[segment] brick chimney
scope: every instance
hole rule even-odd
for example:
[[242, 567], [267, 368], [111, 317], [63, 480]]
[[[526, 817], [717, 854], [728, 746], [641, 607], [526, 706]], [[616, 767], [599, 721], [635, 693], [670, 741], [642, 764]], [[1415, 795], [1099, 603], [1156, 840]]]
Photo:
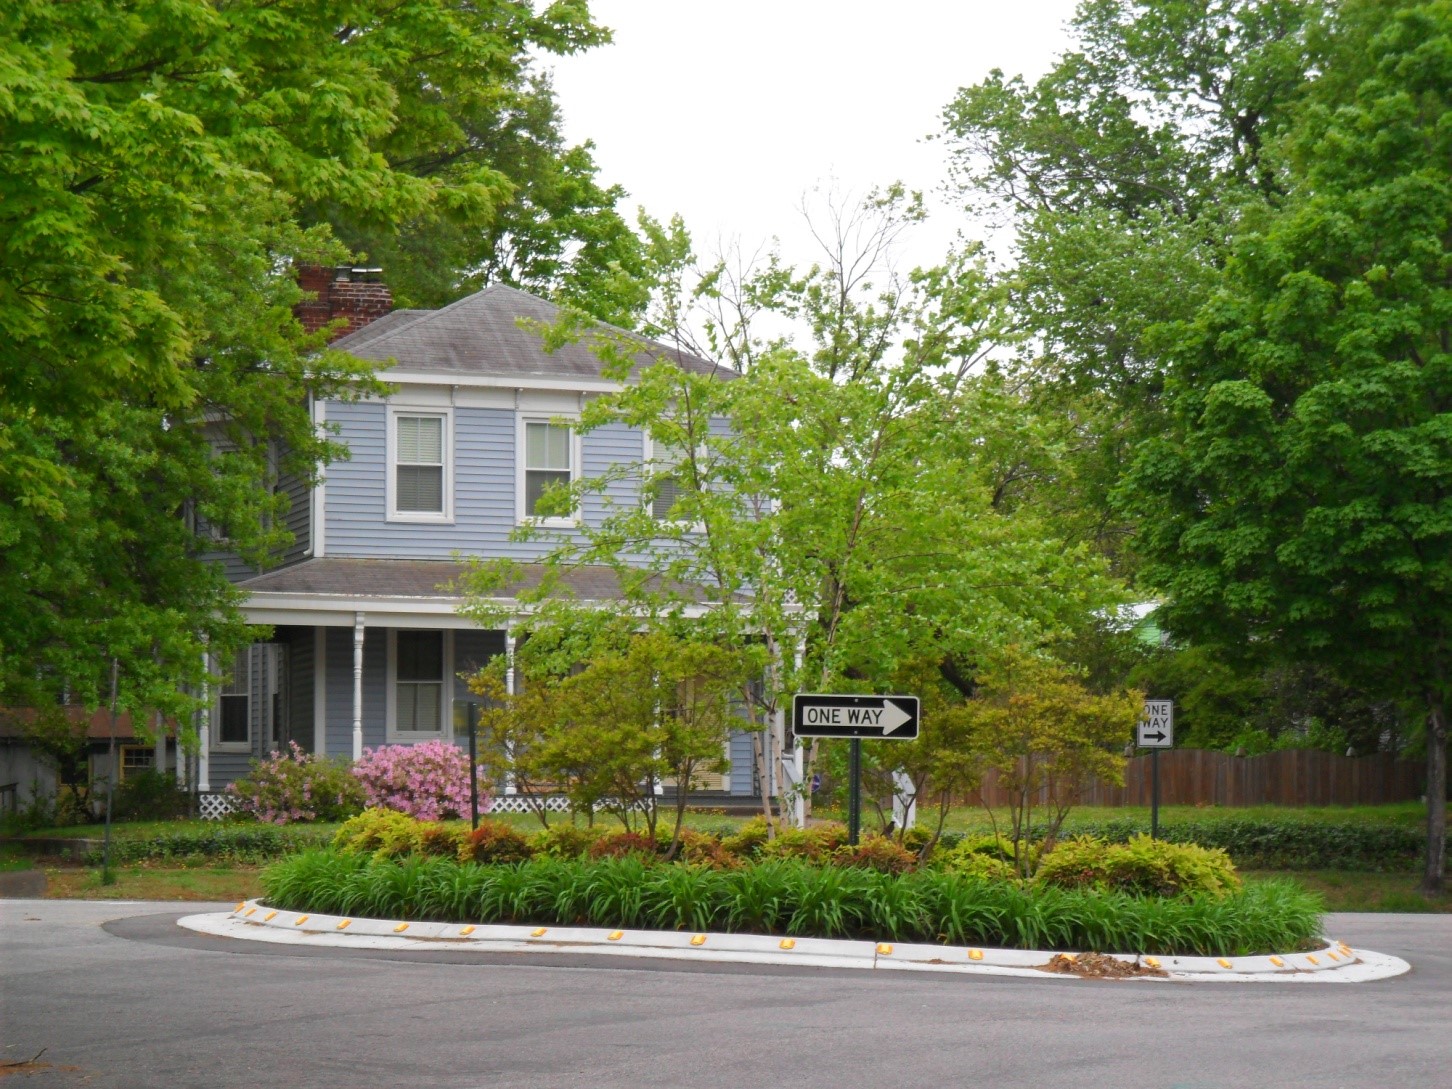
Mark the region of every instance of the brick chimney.
[[392, 307], [392, 297], [387, 285], [381, 281], [381, 268], [302, 266], [298, 273], [299, 284], [304, 291], [316, 297], [312, 300], [299, 303], [294, 309], [294, 315], [308, 332], [315, 332], [337, 319], [343, 318], [347, 321], [329, 340], [336, 340], [363, 327], [389, 312]]

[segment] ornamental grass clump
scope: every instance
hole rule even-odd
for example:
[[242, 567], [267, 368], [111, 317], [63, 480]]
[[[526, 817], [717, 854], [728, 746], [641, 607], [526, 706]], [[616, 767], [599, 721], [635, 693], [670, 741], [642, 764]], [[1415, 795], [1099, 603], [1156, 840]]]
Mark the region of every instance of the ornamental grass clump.
[[273, 906], [298, 911], [479, 924], [589, 925], [942, 943], [963, 946], [1180, 955], [1235, 956], [1312, 948], [1320, 933], [1320, 900], [1290, 881], [1263, 882], [1217, 896], [1197, 894], [1160, 898], [1096, 889], [981, 880], [947, 872], [921, 870], [899, 875], [852, 867], [816, 866], [796, 860], [773, 859], [724, 870], [664, 863], [637, 854], [601, 859], [536, 858], [513, 865], [482, 865], [421, 856], [380, 860], [365, 854], [315, 851], [288, 858], [265, 871], [262, 883]]
[[273, 824], [343, 820], [364, 807], [364, 792], [343, 761], [314, 755], [301, 748], [296, 742], [290, 742], [287, 751], [272, 751], [267, 759], [251, 761], [249, 775], [230, 784], [227, 788], [238, 814]]
[[[362, 758], [353, 765], [352, 774], [361, 785], [368, 806], [391, 809], [427, 821], [470, 817], [469, 763], [467, 756], [459, 747], [447, 742], [435, 740], [414, 745], [395, 745], [364, 749]], [[480, 812], [488, 811], [490, 803], [490, 785], [482, 769], [477, 780]]]

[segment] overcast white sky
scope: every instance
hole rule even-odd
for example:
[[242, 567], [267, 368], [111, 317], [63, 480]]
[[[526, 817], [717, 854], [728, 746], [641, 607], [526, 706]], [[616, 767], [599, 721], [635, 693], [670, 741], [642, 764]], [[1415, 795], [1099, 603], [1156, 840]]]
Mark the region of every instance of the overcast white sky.
[[[734, 240], [748, 254], [776, 235], [787, 259], [805, 263], [816, 258], [799, 211], [805, 193], [834, 180], [840, 191], [859, 195], [894, 180], [931, 192], [945, 179], [942, 145], [923, 141], [940, 128], [939, 114], [959, 87], [979, 81], [994, 67], [1036, 78], [1068, 44], [1063, 25], [1073, 13], [1074, 0], [1020, 0], [1008, 4], [977, 0], [897, 0], [896, 4], [858, 0], [591, 0], [595, 19], [616, 31], [614, 43], [580, 56], [554, 60], [555, 83], [569, 141], [595, 140], [602, 178], [630, 191], [629, 212], [639, 203], [659, 219], [681, 213], [703, 258]], [[935, 261], [966, 221], [961, 213], [940, 209], [900, 256], [907, 265]]]

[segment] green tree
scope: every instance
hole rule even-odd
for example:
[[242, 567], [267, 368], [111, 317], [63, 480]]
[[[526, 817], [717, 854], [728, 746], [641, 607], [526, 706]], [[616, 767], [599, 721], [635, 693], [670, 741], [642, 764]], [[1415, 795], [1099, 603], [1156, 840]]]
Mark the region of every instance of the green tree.
[[[555, 494], [554, 514], [592, 508], [592, 519], [567, 535], [528, 525], [520, 532], [555, 543], [545, 566], [560, 573], [579, 563], [612, 565], [623, 592], [616, 610], [598, 610], [584, 625], [635, 624], [658, 618], [694, 625], [701, 638], [731, 647], [761, 646], [766, 659], [763, 679], [740, 693], [759, 747], [758, 764], [790, 793], [810, 779], [810, 753], [801, 780], [782, 723], [785, 697], [794, 691], [882, 688], [906, 662], [932, 661], [944, 682], [969, 695], [984, 653], [1011, 642], [1038, 645], [1061, 637], [1118, 597], [1120, 589], [1086, 546], [1067, 546], [1025, 496], [1028, 477], [1005, 478], [1006, 466], [1044, 460], [1034, 451], [1011, 456], [1004, 433], [1040, 441], [1018, 425], [1021, 402], [980, 371], [999, 334], [1001, 290], [972, 251], [942, 268], [895, 279], [879, 260], [902, 222], [916, 214], [913, 199], [895, 189], [870, 202], [865, 219], [832, 219], [825, 261], [802, 272], [774, 261], [732, 285], [722, 267], [708, 270], [695, 298], [713, 309], [707, 342], [735, 365], [730, 371], [680, 365], [674, 348], [651, 350], [632, 338], [606, 345], [607, 374], [628, 381], [619, 392], [592, 399], [581, 416], [583, 429], [624, 423], [650, 434], [653, 456]], [[554, 621], [551, 601], [563, 579], [547, 580], [530, 596], [537, 638], [548, 626], [565, 647], [584, 629], [569, 603]], [[655, 325], [669, 341], [695, 347], [683, 317], [691, 296], [667, 292]], [[755, 320], [772, 316], [794, 318], [808, 331], [803, 345], [757, 336]], [[483, 565], [470, 588], [480, 610], [511, 575], [509, 565]], [[860, 253], [847, 239], [866, 238]]]
[[343, 450], [313, 428], [307, 402], [370, 389], [356, 361], [318, 350], [292, 318], [294, 264], [345, 259], [322, 216], [382, 228], [447, 212], [459, 224], [489, 225], [513, 193], [507, 173], [480, 155], [440, 175], [418, 165], [428, 151], [458, 146], [463, 116], [484, 116], [482, 103], [519, 94], [532, 51], [569, 52], [604, 40], [582, 3], [470, 5], [443, 0], [215, 4], [204, 0], [18, 0], [0, 7], [0, 537], [0, 696], [7, 704], [102, 703], [110, 659], [122, 661], [121, 709], [162, 708], [180, 717], [189, 707], [181, 689], [201, 681], [203, 647], [224, 651], [246, 638], [230, 587], [203, 554], [225, 547], [257, 563], [284, 541], [279, 473], [306, 479]]
[[[1009, 795], [1009, 833], [1016, 865], [1022, 876], [1031, 877], [1040, 856], [1051, 849], [1083, 784], [1092, 777], [1121, 785], [1125, 768], [1122, 748], [1131, 737], [1143, 706], [1141, 692], [1131, 690], [1105, 695], [1091, 693], [1060, 663], [1010, 647], [984, 672], [983, 681], [975, 697], [965, 703], [966, 730], [972, 737], [970, 748], [984, 768], [997, 771], [997, 784]], [[1033, 846], [1035, 808], [1048, 810], [1038, 848]]]
[[1425, 889], [1445, 887], [1446, 735], [1452, 676], [1452, 301], [1448, 239], [1452, 237], [1452, 132], [1446, 100], [1452, 80], [1452, 7], [1444, 2], [1397, 5], [1367, 1], [1340, 5], [1327, 36], [1325, 69], [1308, 89], [1306, 105], [1286, 135], [1289, 193], [1284, 206], [1241, 235], [1214, 299], [1175, 334], [1182, 343], [1167, 392], [1174, 428], [1142, 453], [1126, 488], [1127, 508], [1142, 520], [1141, 546], [1150, 560], [1145, 575], [1170, 595], [1164, 613], [1170, 628], [1218, 645], [1250, 647], [1265, 656], [1318, 662], [1388, 696], [1418, 701], [1425, 711], [1429, 823]]

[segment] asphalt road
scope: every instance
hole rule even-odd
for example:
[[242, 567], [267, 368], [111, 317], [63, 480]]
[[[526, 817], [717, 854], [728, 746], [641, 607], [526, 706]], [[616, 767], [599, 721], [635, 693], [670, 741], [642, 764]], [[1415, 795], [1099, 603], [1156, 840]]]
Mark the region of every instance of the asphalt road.
[[919, 975], [589, 959], [497, 957], [485, 963], [450, 951], [404, 954], [285, 949], [184, 933], [172, 921], [205, 905], [0, 900], [0, 1063], [37, 1062], [0, 1070], [18, 1086], [393, 1089], [473, 1087], [700, 1087], [824, 1089], [973, 1086], [1096, 1089], [1449, 1089], [1452, 1079], [1452, 916], [1339, 915], [1330, 919], [1329, 936], [1410, 960], [1408, 976], [1366, 984], [1158, 984]]

